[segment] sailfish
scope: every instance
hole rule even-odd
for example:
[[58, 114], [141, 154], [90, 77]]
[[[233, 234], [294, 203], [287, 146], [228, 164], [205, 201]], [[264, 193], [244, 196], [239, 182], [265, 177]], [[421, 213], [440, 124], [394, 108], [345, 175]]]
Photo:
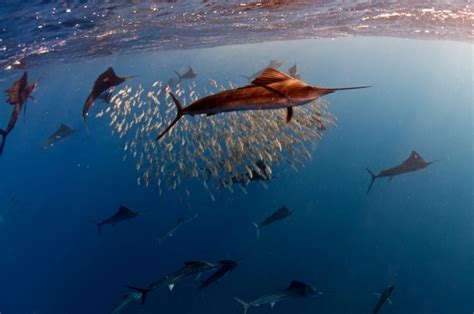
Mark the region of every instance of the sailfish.
[[177, 114], [175, 119], [171, 123], [157, 138], [158, 141], [161, 138], [185, 115], [195, 115], [204, 114], [208, 116], [220, 113], [237, 111], [254, 110], [262, 110], [287, 109], [287, 124], [291, 121], [293, 114], [293, 107], [304, 105], [309, 103], [324, 95], [330, 94], [340, 90], [346, 90], [366, 88], [370, 86], [331, 88], [311, 86], [304, 82], [275, 69], [267, 68], [262, 74], [252, 81], [249, 85], [216, 93], [199, 99], [188, 106], [184, 107], [175, 95], [171, 93], [170, 94], [177, 108]]
[[376, 174], [372, 171], [366, 167], [367, 172], [371, 175], [371, 181], [369, 185], [368, 189], [366, 193], [369, 193], [376, 179], [384, 177], [388, 177], [390, 181], [394, 177], [405, 173], [417, 171], [423, 169], [427, 167], [437, 161], [427, 161], [422, 158], [420, 154], [413, 150], [408, 158], [399, 165], [393, 167], [385, 170], [383, 170]]
[[89, 111], [99, 96], [111, 88], [118, 85], [122, 83], [128, 79], [133, 78], [133, 76], [121, 77], [117, 76], [115, 72], [111, 66], [106, 71], [100, 74], [95, 81], [91, 91], [88, 96], [84, 104], [83, 109], [82, 116], [85, 121]]
[[35, 89], [38, 83], [29, 84], [27, 72], [24, 72], [21, 78], [14, 82], [14, 84], [10, 88], [5, 91], [7, 95], [7, 102], [14, 107], [7, 126], [5, 129], [0, 129], [0, 134], [2, 138], [0, 145], [0, 156], [3, 152], [4, 146], [8, 135], [13, 129], [17, 121], [19, 115], [24, 105], [26, 111], [26, 103], [29, 98], [34, 99], [31, 95]]

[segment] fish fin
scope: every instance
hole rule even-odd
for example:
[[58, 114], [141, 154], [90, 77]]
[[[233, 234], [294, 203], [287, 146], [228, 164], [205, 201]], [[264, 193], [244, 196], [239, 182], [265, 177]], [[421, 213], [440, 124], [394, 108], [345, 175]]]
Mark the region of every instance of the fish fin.
[[169, 290], [172, 291], [173, 291], [175, 284], [172, 284], [168, 285]]
[[8, 133], [7, 133], [2, 129], [0, 129], [0, 134], [2, 137], [0, 147], [0, 156], [2, 155], [4, 147], [7, 137]]
[[178, 76], [179, 80], [180, 83], [182, 80], [182, 75], [176, 71], [173, 70], [174, 73]]
[[176, 106], [177, 110], [177, 114], [174, 120], [168, 126], [156, 139], [156, 140], [160, 140], [179, 120], [183, 117], [183, 107], [182, 105], [177, 98], [173, 93], [169, 93], [172, 98]]
[[370, 169], [366, 168], [366, 169], [371, 176], [371, 181], [369, 185], [368, 189], [366, 193], [367, 194], [369, 193], [375, 180], [377, 177]]
[[393, 180], [394, 176], [390, 176], [389, 178], [389, 182], [391, 182]]
[[275, 307], [276, 302], [271, 302], [270, 305], [273, 310], [274, 305]]
[[293, 116], [293, 107], [287, 107], [287, 116], [286, 121], [287, 123], [291, 122], [291, 120]]
[[199, 280], [202, 274], [203, 273], [199, 272], [195, 279], [195, 281]]
[[234, 297], [234, 301], [235, 300], [239, 303], [244, 307], [244, 314], [247, 314], [247, 312], [250, 306], [250, 304], [236, 297]]
[[127, 285], [128, 288], [141, 293], [141, 298], [140, 296], [141, 302], [141, 304], [144, 304], [147, 296], [150, 291], [150, 289], [145, 289], [136, 287], [129, 285]]
[[261, 75], [254, 79], [251, 83], [257, 85], [268, 85], [273, 83], [280, 82], [291, 79], [294, 79], [280, 71], [272, 68], [268, 68], [263, 71]]
[[253, 225], [256, 227], [257, 231], [257, 238], [259, 241], [260, 235], [260, 228], [258, 224], [254, 222], [253, 221]]
[[83, 108], [82, 116], [84, 121], [87, 119], [89, 111], [95, 102], [96, 99], [98, 95], [94, 94], [96, 93], [91, 92], [85, 102]]
[[387, 298], [387, 302], [391, 305], [393, 304], [392, 300], [389, 298]]

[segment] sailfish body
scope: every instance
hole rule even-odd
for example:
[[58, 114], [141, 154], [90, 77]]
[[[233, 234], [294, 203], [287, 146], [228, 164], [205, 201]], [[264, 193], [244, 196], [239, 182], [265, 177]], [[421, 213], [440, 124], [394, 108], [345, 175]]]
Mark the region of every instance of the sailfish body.
[[211, 115], [228, 112], [251, 110], [262, 110], [287, 109], [287, 122], [290, 122], [293, 114], [293, 107], [304, 105], [321, 97], [339, 90], [365, 88], [369, 86], [338, 88], [324, 88], [312, 86], [275, 69], [268, 68], [249, 85], [243, 87], [220, 92], [200, 99], [184, 108], [175, 95], [171, 94], [172, 98], [176, 105], [178, 112], [174, 121], [156, 138], [159, 139], [163, 136], [185, 115], [190, 115], [192, 116], [202, 114]]

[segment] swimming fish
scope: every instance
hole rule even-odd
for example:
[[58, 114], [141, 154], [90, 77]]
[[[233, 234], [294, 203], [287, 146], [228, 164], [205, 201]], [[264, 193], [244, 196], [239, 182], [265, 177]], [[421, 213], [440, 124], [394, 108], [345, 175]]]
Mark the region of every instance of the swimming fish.
[[390, 297], [394, 289], [394, 287], [395, 286], [391, 285], [384, 289], [385, 290], [381, 293], [383, 294], [375, 294], [380, 297], [379, 298], [372, 311], [372, 314], [377, 314], [380, 310], [386, 301], [392, 304]]
[[262, 74], [265, 70], [269, 68], [276, 69], [280, 68], [283, 64], [285, 62], [281, 62], [277, 60], [272, 59], [266, 67], [249, 76], [241, 75], [243, 77], [247, 79], [248, 79], [249, 83], [251, 81]]
[[218, 283], [225, 275], [233, 271], [240, 264], [241, 260], [234, 261], [232, 260], [221, 260], [223, 261], [219, 261], [220, 267], [214, 272], [200, 285], [199, 289], [203, 289], [209, 286], [214, 283]]
[[239, 88], [224, 91], [199, 99], [185, 108], [174, 94], [170, 94], [177, 108], [177, 113], [176, 117], [162, 133], [157, 137], [157, 141], [162, 137], [185, 115], [192, 115], [205, 114], [209, 116], [219, 113], [250, 110], [262, 110], [287, 109], [287, 123], [290, 122], [293, 115], [293, 107], [307, 104], [315, 100], [324, 95], [330, 94], [339, 90], [344, 90], [366, 88], [370, 86], [349, 87], [339, 88], [328, 88], [311, 86], [301, 81], [291, 77], [280, 71], [271, 68], [267, 69], [249, 85]]
[[286, 218], [293, 214], [294, 210], [289, 208], [284, 205], [281, 207], [272, 214], [263, 220], [260, 224], [254, 223], [253, 222], [254, 225], [257, 229], [257, 238], [261, 237], [260, 236], [260, 229], [265, 226], [267, 226], [275, 222]]
[[188, 66], [187, 72], [186, 70], [183, 74], [181, 74], [176, 71], [172, 71], [175, 73], [176, 73], [179, 78], [179, 82], [183, 81], [181, 80], [191, 79], [195, 78], [197, 75], [194, 71], [191, 66]]
[[107, 225], [114, 225], [117, 223], [134, 218], [141, 214], [143, 212], [138, 212], [133, 211], [126, 207], [121, 205], [116, 213], [110, 217], [105, 219], [102, 221], [98, 223], [96, 223], [98, 230], [100, 236], [102, 230], [102, 226]]
[[71, 135], [76, 131], [64, 124], [61, 124], [58, 130], [53, 133], [46, 141], [41, 147], [44, 149], [46, 149], [52, 146], [57, 142], [60, 140], [70, 136]]
[[113, 314], [117, 314], [121, 313], [124, 308], [130, 303], [133, 301], [139, 300], [141, 297], [141, 293], [137, 291], [134, 291], [130, 293], [123, 296], [122, 300], [120, 302], [114, 309], [111, 313]]
[[24, 105], [26, 111], [26, 103], [29, 98], [34, 99], [31, 95], [37, 86], [37, 83], [29, 84], [27, 72], [25, 72], [19, 80], [15, 81], [11, 87], [5, 91], [7, 95], [7, 101], [10, 105], [14, 106], [10, 119], [7, 125], [6, 129], [0, 129], [0, 134], [2, 137], [0, 145], [0, 155], [2, 155], [7, 137], [14, 127], [21, 111]]
[[[235, 175], [235, 176], [231, 177], [229, 181], [233, 184], [240, 184], [244, 186], [248, 184], [252, 181], [267, 181], [272, 179], [272, 172], [270, 167], [262, 160], [259, 160], [255, 163], [258, 169], [253, 169], [249, 171]], [[221, 182], [221, 186], [225, 186], [225, 180]]]
[[369, 193], [375, 180], [378, 178], [387, 177], [392, 180], [394, 176], [400, 175], [405, 173], [417, 171], [425, 168], [436, 161], [431, 161], [429, 162], [424, 160], [417, 152], [413, 150], [408, 158], [403, 162], [399, 165], [382, 171], [375, 175], [370, 169], [366, 168], [371, 176], [371, 181], [367, 191], [367, 195]]
[[261, 296], [254, 300], [249, 302], [245, 302], [238, 298], [233, 298], [238, 302], [244, 307], [244, 314], [247, 314], [248, 309], [251, 307], [257, 307], [261, 305], [270, 304], [272, 309], [276, 303], [280, 301], [292, 298], [302, 298], [312, 296], [320, 293], [316, 289], [305, 283], [297, 281], [292, 281], [290, 285], [286, 289], [274, 291]]
[[146, 300], [148, 293], [161, 287], [166, 286], [172, 291], [176, 283], [181, 280], [189, 276], [211, 270], [216, 268], [217, 266], [209, 262], [205, 261], [188, 261], [184, 263], [184, 266], [179, 269], [171, 274], [157, 281], [150, 284], [147, 288], [143, 289], [128, 285], [129, 288], [133, 290], [141, 293], [141, 303], [144, 304]]
[[171, 226], [171, 228], [161, 237], [157, 239], [159, 241], [159, 245], [161, 246], [163, 241], [164, 240], [169, 237], [169, 238], [173, 237], [175, 232], [182, 226], [185, 224], [190, 222], [198, 217], [198, 213], [197, 213], [191, 217], [182, 217], [178, 218], [175, 224]]
[[84, 104], [83, 109], [82, 116], [84, 120], [87, 118], [89, 110], [93, 105], [95, 101], [101, 94], [105, 92], [109, 89], [122, 83], [128, 79], [132, 78], [132, 76], [126, 77], [121, 77], [117, 76], [112, 67], [109, 67], [106, 71], [100, 74], [95, 81], [91, 91], [88, 96]]

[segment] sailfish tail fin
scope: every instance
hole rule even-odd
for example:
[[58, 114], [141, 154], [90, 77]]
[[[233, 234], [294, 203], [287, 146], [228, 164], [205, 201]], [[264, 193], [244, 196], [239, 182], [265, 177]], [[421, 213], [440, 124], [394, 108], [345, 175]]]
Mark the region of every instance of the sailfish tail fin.
[[371, 181], [369, 185], [368, 189], [366, 193], [367, 194], [369, 193], [375, 180], [377, 177], [370, 169], [366, 168], [366, 169], [371, 176]]
[[168, 126], [164, 131], [160, 133], [156, 140], [160, 140], [179, 120], [183, 117], [183, 111], [184, 109], [182, 105], [175, 95], [173, 93], [169, 93], [172, 98], [176, 106], [177, 110], [177, 114], [175, 118]]
[[0, 145], [0, 155], [2, 155], [4, 147], [8, 133], [7, 133], [2, 129], [0, 129], [0, 134], [2, 137]]
[[136, 287], [129, 285], [127, 285], [128, 288], [141, 293], [141, 304], [144, 304], [147, 296], [150, 291], [150, 289], [145, 289]]
[[239, 303], [244, 307], [244, 314], [247, 314], [248, 308], [249, 310], [250, 305], [242, 300], [236, 297], [234, 297], [234, 301], [235, 300]]

